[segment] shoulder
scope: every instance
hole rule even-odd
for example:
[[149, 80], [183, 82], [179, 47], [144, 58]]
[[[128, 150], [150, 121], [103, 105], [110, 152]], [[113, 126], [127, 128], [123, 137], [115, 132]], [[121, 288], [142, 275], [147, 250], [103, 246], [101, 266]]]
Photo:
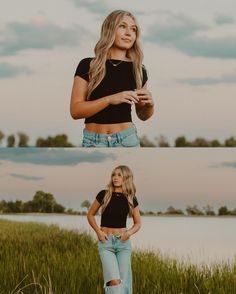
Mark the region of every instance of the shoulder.
[[85, 58], [81, 60], [80, 61], [76, 69], [74, 77], [75, 76], [79, 76], [83, 78], [88, 81], [89, 77], [88, 76], [90, 65], [90, 63], [93, 58], [92, 57], [89, 57]]
[[81, 60], [80, 61], [77, 68], [78, 68], [81, 67], [79, 68], [89, 69], [90, 62], [91, 62], [93, 58], [91, 57], [86, 57], [88, 58], [84, 58]]
[[105, 196], [106, 190], [101, 190], [97, 195], [96, 197], [97, 201], [101, 204], [103, 200], [103, 199]]
[[138, 200], [136, 196], [133, 197], [133, 201], [134, 209], [137, 205], [138, 207], [139, 202], [138, 204]]
[[142, 86], [144, 86], [144, 85], [148, 79], [147, 69], [146, 69], [145, 65], [142, 64], [142, 69], [143, 81]]

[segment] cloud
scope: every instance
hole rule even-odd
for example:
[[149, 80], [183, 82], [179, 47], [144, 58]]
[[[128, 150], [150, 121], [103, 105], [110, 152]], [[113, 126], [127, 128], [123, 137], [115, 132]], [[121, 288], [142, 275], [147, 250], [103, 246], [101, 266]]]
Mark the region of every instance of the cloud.
[[32, 21], [33, 22], [25, 23], [13, 22], [8, 24], [0, 40], [0, 55], [4, 56], [9, 55], [13, 55], [23, 50], [30, 49], [52, 49], [57, 46], [74, 46], [78, 44], [78, 40], [77, 36], [84, 33], [89, 34], [84, 28], [78, 27], [72, 29], [68, 28], [63, 28], [53, 24], [46, 21], [42, 22], [38, 22]]
[[41, 180], [45, 179], [43, 177], [29, 176], [21, 174], [13, 173], [11, 173], [10, 176], [21, 179], [29, 181], [30, 180]]
[[215, 19], [215, 23], [218, 25], [231, 24], [235, 23], [235, 21], [233, 17], [229, 15], [221, 14], [220, 14], [216, 16]]
[[168, 47], [177, 49], [186, 54], [190, 56], [198, 56], [212, 58], [220, 58], [225, 59], [236, 58], [236, 37], [224, 37], [212, 38], [204, 36], [200, 36], [199, 33], [203, 32], [207, 32], [211, 27], [198, 22], [194, 21], [186, 16], [181, 14], [175, 14], [168, 12], [164, 12], [157, 17], [158, 21], [147, 30], [151, 33], [144, 36], [144, 40]]
[[54, 149], [46, 148], [2, 148], [0, 155], [0, 160], [10, 161], [17, 163], [27, 163], [37, 165], [60, 166], [72, 166], [77, 165], [81, 163], [91, 162], [93, 163], [102, 162], [108, 159], [112, 160], [116, 159], [116, 155], [112, 153], [97, 151], [90, 152], [88, 151], [82, 151], [77, 149], [71, 148], [52, 148]]
[[227, 168], [231, 168], [236, 169], [236, 161], [234, 162], [223, 162], [218, 164], [212, 165], [209, 167], [216, 168], [220, 168], [224, 167]]
[[75, 5], [81, 8], [82, 7], [86, 8], [88, 10], [93, 13], [97, 14], [101, 14], [108, 13], [110, 11], [110, 7], [107, 5], [105, 1], [99, 0], [72, 0]]
[[21, 75], [23, 75], [25, 74], [27, 75], [33, 72], [25, 66], [16, 66], [5, 62], [1, 62], [3, 63], [0, 63], [0, 79], [11, 78]]
[[236, 83], [236, 73], [232, 73], [234, 74], [225, 74], [220, 77], [216, 78], [208, 78], [210, 77], [203, 78], [199, 78], [183, 79], [179, 79], [178, 82], [195, 86], [214, 85], [223, 83], [226, 84], [232, 84]]

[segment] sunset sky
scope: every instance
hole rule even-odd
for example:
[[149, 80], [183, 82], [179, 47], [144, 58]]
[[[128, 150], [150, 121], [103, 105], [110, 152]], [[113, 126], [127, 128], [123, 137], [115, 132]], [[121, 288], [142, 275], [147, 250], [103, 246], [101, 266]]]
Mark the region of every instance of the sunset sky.
[[214, 149], [208, 148], [204, 149], [168, 148], [149, 149], [141, 150], [113, 149], [109, 151], [105, 149], [98, 150], [66, 149], [25, 148], [21, 149], [1, 148], [0, 153], [0, 199], [11, 200], [20, 199], [24, 201], [31, 200], [37, 190], [52, 193], [58, 202], [69, 208], [76, 210], [81, 210], [80, 204], [87, 199], [92, 202], [99, 191], [105, 188], [109, 180], [112, 169], [121, 164], [127, 165], [132, 169], [137, 190], [137, 196], [142, 210], [165, 211], [171, 204], [176, 208], [185, 209], [187, 205], [197, 205], [200, 209], [209, 204], [217, 211], [220, 206], [225, 205], [231, 210], [236, 208], [236, 187], [235, 183], [236, 171], [236, 149]]
[[69, 101], [75, 68], [82, 58], [93, 55], [93, 48], [98, 39], [102, 22], [108, 13], [116, 9], [130, 10], [136, 16], [141, 27], [144, 56], [144, 63], [148, 71], [148, 87], [152, 92], [156, 106], [155, 115], [147, 122], [138, 121], [134, 112], [133, 116], [140, 135], [146, 134], [151, 140], [163, 134], [172, 145], [175, 138], [183, 134], [190, 140], [200, 136], [210, 139], [216, 138], [222, 142], [231, 136], [235, 136], [236, 114], [236, 9], [234, 0], [216, 1], [210, 0], [206, 1], [200, 0], [159, 1], [149, 0], [144, 1], [62, 0], [39, 1], [27, 0], [18, 1], [8, 0], [1, 3], [0, 18], [0, 130], [8, 135], [22, 131], [30, 136], [30, 144], [35, 144], [36, 138], [63, 133], [68, 134], [70, 141], [78, 146], [81, 140], [83, 120], [73, 121], [69, 113]]

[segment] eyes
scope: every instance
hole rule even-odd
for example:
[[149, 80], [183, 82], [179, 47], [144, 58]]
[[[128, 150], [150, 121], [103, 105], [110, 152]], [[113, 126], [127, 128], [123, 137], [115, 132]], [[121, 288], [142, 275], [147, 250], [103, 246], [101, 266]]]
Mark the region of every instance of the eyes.
[[[119, 27], [120, 28], [124, 29], [128, 26], [124, 24], [120, 24]], [[137, 28], [134, 26], [130, 28], [132, 30], [130, 31], [137, 32]]]

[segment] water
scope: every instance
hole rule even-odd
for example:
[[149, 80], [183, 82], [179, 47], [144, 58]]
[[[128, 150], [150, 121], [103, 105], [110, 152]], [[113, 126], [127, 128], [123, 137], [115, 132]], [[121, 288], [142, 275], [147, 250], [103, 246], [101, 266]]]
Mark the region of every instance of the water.
[[[171, 257], [175, 257], [180, 261], [198, 264], [205, 264], [209, 265], [215, 263], [220, 263], [224, 262], [231, 263], [236, 261], [236, 237], [235, 233], [236, 218], [232, 217], [151, 217], [144, 216], [142, 219], [142, 226], [141, 230], [131, 237], [133, 248], [140, 249], [158, 251], [162, 254]], [[1, 215], [0, 218], [5, 219], [19, 221], [31, 221], [49, 224], [58, 224], [61, 228], [72, 229], [76, 229], [88, 231], [96, 238], [96, 235], [88, 224], [85, 216], [64, 215], [52, 214], [23, 214], [19, 215]], [[132, 226], [132, 221], [128, 218], [128, 228]], [[96, 216], [97, 223], [100, 224], [100, 217]]]

